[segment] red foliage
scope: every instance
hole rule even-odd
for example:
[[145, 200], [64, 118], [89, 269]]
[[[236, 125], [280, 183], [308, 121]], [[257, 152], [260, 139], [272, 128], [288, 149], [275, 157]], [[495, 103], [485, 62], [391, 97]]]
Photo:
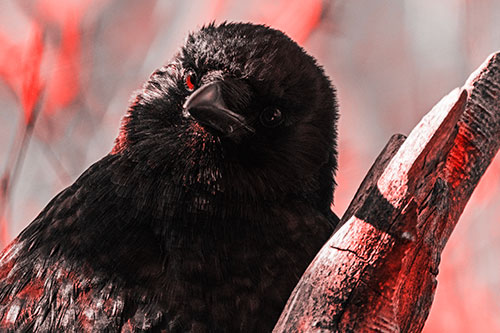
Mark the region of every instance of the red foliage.
[[21, 81], [21, 77], [18, 75], [21, 71], [19, 59], [21, 59], [22, 49], [22, 45], [18, 45], [12, 42], [9, 37], [5, 35], [0, 32], [0, 45], [3, 45], [0, 49], [0, 78], [2, 78], [12, 91], [13, 90], [18, 96], [20, 93]]
[[35, 105], [39, 99], [42, 89], [43, 84], [40, 75], [40, 69], [44, 50], [44, 46], [41, 29], [37, 24], [33, 24], [32, 35], [25, 50], [25, 54], [24, 54], [21, 73], [22, 77], [21, 100], [23, 106], [26, 123], [30, 123]]
[[[23, 107], [26, 123], [30, 122], [33, 110], [40, 97], [44, 82], [47, 82], [44, 111], [50, 114], [66, 106], [73, 101], [79, 92], [80, 50], [81, 43], [80, 38], [80, 24], [86, 10], [94, 1], [90, 0], [63, 2], [51, 0], [39, 0], [32, 9], [32, 31], [29, 38], [25, 43], [18, 45], [10, 41], [9, 37], [0, 34], [0, 44], [4, 45], [0, 54], [0, 76], [18, 97]], [[50, 32], [59, 32], [61, 37], [54, 53], [46, 52], [49, 39], [45, 38], [46, 27], [50, 27]], [[42, 77], [41, 70], [43, 63], [48, 63], [50, 68]]]
[[310, 34], [319, 23], [323, 7], [321, 0], [311, 0], [306, 2], [299, 0], [292, 0], [290, 1], [268, 2], [261, 1], [257, 7], [259, 13], [255, 20], [287, 33], [290, 37], [300, 44], [304, 43]]
[[48, 0], [37, 0], [34, 7], [36, 15], [43, 21], [47, 23], [54, 23], [62, 27], [69, 19], [73, 19], [78, 23], [90, 6], [97, 1], [91, 0], [74, 0], [70, 1]]
[[6, 36], [0, 35], [0, 44], [5, 45], [4, 52], [0, 52], [0, 75], [10, 88], [18, 97], [23, 107], [24, 113], [24, 117], [26, 124], [30, 121], [34, 107], [41, 93], [42, 85], [40, 74], [40, 70], [44, 46], [41, 27], [33, 22], [31, 32], [29, 37], [25, 44], [18, 45], [14, 43]]
[[[4, 217], [0, 217], [0, 246], [3, 247], [8, 244], [11, 240], [10, 233], [9, 235], [8, 224], [9, 226], [7, 219]], [[0, 279], [1, 277], [1, 272], [0, 274]]]
[[79, 94], [79, 81], [80, 45], [80, 37], [78, 23], [69, 16], [62, 27], [62, 41], [56, 57], [54, 68], [50, 78], [47, 83], [47, 104], [45, 112], [50, 114], [68, 105]]

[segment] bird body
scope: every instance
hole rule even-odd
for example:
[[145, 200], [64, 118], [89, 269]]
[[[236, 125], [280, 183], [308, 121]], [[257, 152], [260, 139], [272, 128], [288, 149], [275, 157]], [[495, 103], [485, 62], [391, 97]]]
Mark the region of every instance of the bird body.
[[74, 331], [263, 332], [271, 330], [295, 284], [320, 247], [325, 243], [338, 220], [330, 209], [334, 188], [333, 174], [337, 164], [335, 143], [337, 114], [334, 91], [320, 67], [298, 46], [281, 32], [262, 26], [249, 24], [229, 23], [217, 26], [209, 25], [190, 35], [182, 49], [169, 64], [154, 72], [129, 109], [112, 152], [91, 166], [70, 186], [57, 195], [34, 220], [3, 252], [0, 259], [0, 329], [14, 331]]

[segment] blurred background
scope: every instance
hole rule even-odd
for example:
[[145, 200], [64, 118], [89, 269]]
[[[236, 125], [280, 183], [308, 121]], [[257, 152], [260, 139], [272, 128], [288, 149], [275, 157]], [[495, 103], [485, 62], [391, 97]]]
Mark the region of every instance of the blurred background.
[[[321, 62], [337, 89], [341, 113], [340, 124], [340, 165], [334, 211], [342, 215], [366, 172], [391, 135], [395, 133], [407, 134], [441, 97], [464, 82], [468, 76], [491, 53], [500, 49], [500, 1], [494, 0], [403, 0], [399, 1], [349, 0], [292, 0], [272, 1], [216, 0], [212, 1], [152, 0], [0, 0], [0, 246], [5, 246], [32, 220], [56, 193], [72, 183], [88, 166], [111, 150], [131, 94], [157, 68], [172, 56], [188, 33], [211, 21], [248, 21], [266, 24], [286, 32]], [[484, 176], [469, 203], [443, 254], [435, 300], [424, 332], [500, 332], [500, 160], [498, 156]]]

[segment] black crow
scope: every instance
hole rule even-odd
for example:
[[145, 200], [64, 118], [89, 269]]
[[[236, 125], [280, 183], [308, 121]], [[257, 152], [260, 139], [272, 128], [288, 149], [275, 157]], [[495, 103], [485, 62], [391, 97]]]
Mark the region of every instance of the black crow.
[[211, 24], [188, 36], [185, 44], [168, 64], [155, 71], [137, 94], [125, 117], [113, 151], [89, 168], [70, 186], [57, 195], [34, 220], [0, 255], [0, 330], [8, 331], [66, 332], [71, 331], [270, 332], [301, 274], [330, 235], [338, 220], [331, 210], [334, 186], [334, 173], [337, 166], [336, 123], [338, 115], [334, 88], [316, 61], [282, 32], [260, 25], [233, 23]]

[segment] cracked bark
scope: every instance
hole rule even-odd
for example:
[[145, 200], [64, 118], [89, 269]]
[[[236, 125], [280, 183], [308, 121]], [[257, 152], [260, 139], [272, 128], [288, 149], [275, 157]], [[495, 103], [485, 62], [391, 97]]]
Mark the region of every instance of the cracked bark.
[[371, 331], [384, 332], [421, 332], [429, 312], [437, 282], [438, 269], [441, 253], [469, 198], [500, 146], [500, 52], [491, 56], [472, 74], [462, 89], [456, 89], [446, 96], [423, 118], [406, 139], [401, 135], [393, 136], [373, 165], [344, 215], [338, 228], [313, 261], [294, 290], [273, 332], [337, 332]]

